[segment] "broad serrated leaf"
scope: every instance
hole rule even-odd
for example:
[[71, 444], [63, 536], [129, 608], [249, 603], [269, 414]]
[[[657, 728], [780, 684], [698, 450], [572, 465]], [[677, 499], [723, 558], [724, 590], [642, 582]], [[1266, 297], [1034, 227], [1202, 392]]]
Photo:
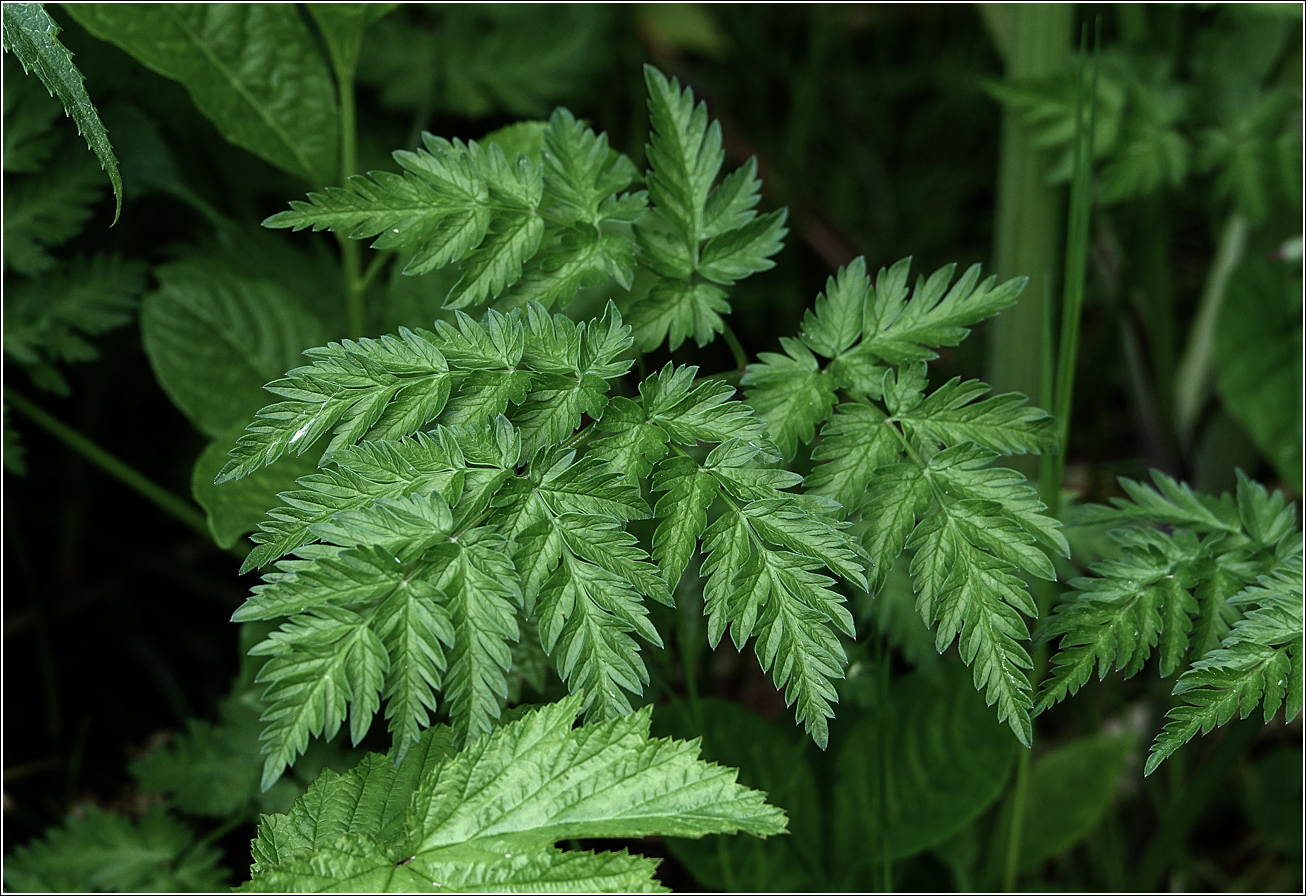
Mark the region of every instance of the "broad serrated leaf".
[[[652, 891], [654, 863], [619, 853], [560, 852], [551, 845], [558, 840], [603, 835], [638, 837], [653, 834], [698, 837], [708, 833], [746, 831], [762, 836], [784, 831], [784, 814], [765, 803], [762, 794], [734, 784], [735, 772], [696, 760], [697, 743], [649, 739], [649, 709], [619, 719], [571, 728], [582, 701], [573, 697], [529, 713], [481, 738], [453, 757], [436, 756], [434, 750], [415, 750], [395, 768], [387, 757], [374, 756], [345, 777], [324, 776], [287, 816], [266, 817], [254, 846], [257, 863], [248, 890], [280, 890], [292, 881], [305, 889], [324, 890], [347, 884], [377, 891], [428, 888], [436, 882], [444, 889], [539, 889]], [[383, 803], [358, 796], [369, 792], [385, 799]]]

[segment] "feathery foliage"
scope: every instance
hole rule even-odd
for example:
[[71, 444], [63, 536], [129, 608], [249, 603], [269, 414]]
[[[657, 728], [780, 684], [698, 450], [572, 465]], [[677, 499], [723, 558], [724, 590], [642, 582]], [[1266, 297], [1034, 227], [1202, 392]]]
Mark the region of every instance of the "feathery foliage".
[[1056, 436], [1046, 412], [1026, 406], [1024, 395], [989, 396], [983, 383], [953, 379], [927, 394], [926, 364], [938, 346], [956, 345], [974, 324], [1015, 302], [1023, 281], [981, 281], [977, 265], [950, 286], [954, 268], [946, 267], [908, 287], [909, 260], [900, 261], [871, 280], [860, 258], [833, 276], [804, 319], [798, 339], [781, 339], [785, 354], [762, 353], [743, 378], [747, 397], [785, 457], [794, 457], [800, 444], [814, 443], [812, 459], [820, 462], [806, 480], [812, 496], [826, 499], [837, 514], [859, 522], [864, 547], [876, 564], [870, 573], [869, 592], [878, 593], [897, 557], [907, 550], [920, 614], [934, 629], [940, 653], [955, 639], [979, 689], [1027, 746], [1031, 740], [1029, 682], [1028, 628], [1022, 617], [1037, 613], [1019, 572], [1051, 580], [1055, 575], [1047, 551], [1068, 555], [1068, 545], [1032, 489], [1017, 472], [989, 465], [1003, 455], [1053, 450]]
[[[1138, 523], [1112, 532], [1121, 549], [1119, 557], [1094, 564], [1091, 576], [1070, 582], [1075, 590], [1041, 629], [1039, 639], [1061, 638], [1051, 677], [1043, 684], [1035, 709], [1041, 711], [1078, 691], [1096, 669], [1100, 679], [1114, 668], [1128, 676], [1136, 675], [1156, 650], [1161, 676], [1168, 677], [1182, 670], [1173, 693], [1182, 698], [1153, 747], [1145, 771], [1149, 774], [1167, 757], [1198, 733], [1261, 709], [1267, 722], [1283, 707], [1287, 720], [1295, 717], [1301, 708], [1302, 592], [1302, 535], [1296, 524], [1294, 510], [1281, 493], [1272, 493], [1240, 474], [1237, 496], [1207, 497], [1158, 472], [1152, 472], [1155, 488], [1126, 479], [1120, 481], [1130, 499], [1114, 499], [1115, 509], [1102, 508], [1097, 517]], [[1169, 531], [1148, 527], [1147, 523], [1166, 525]]]
[[648, 191], [627, 192], [640, 176], [628, 158], [609, 149], [606, 135], [595, 134], [563, 107], [555, 111], [544, 128], [539, 164], [519, 154], [511, 161], [497, 143], [450, 141], [424, 134], [422, 150], [393, 154], [404, 174], [381, 171], [350, 177], [348, 188], [329, 187], [266, 219], [266, 227], [329, 230], [357, 239], [374, 238], [373, 249], [403, 249], [413, 252], [403, 273], [418, 275], [457, 264], [462, 272], [446, 297], [445, 308], [479, 307], [497, 299], [511, 307], [529, 303], [565, 307], [582, 288], [613, 282], [631, 291], [636, 264], [654, 274], [654, 285], [633, 300], [628, 316], [639, 348], [649, 351], [669, 338], [672, 350], [691, 335], [702, 346], [722, 331], [729, 305], [723, 288], [770, 266], [785, 234], [783, 210], [759, 216], [760, 185], [754, 160], [713, 186], [723, 162], [719, 124], [709, 124], [705, 104], [695, 104], [692, 91], [646, 67], [652, 134]]
[[[673, 587], [701, 544], [708, 581], [709, 641], [715, 646], [728, 626], [739, 648], [756, 634], [758, 657], [822, 747], [845, 657], [836, 632], [853, 637], [853, 621], [825, 568], [862, 588], [869, 559], [829, 499], [792, 492], [802, 477], [767, 466], [778, 459], [761, 423], [724, 382], [696, 380], [697, 369], [669, 365], [640, 384], [640, 400], [608, 396], [613, 382], [628, 372], [634, 335], [611, 301], [600, 318], [578, 323], [531, 301], [475, 319], [459, 310], [430, 329], [336, 343], [304, 353], [312, 361], [266, 387], [284, 400], [264, 408], [237, 442], [217, 482], [234, 480], [331, 435], [319, 472], [301, 478], [261, 525], [245, 569], [277, 563], [233, 618], [239, 621], [289, 619], [253, 652], [265, 657], [264, 786], [270, 786], [314, 736], [333, 737], [347, 721], [356, 744], [384, 700], [397, 757], [416, 742], [435, 712], [447, 712], [459, 746], [489, 731], [508, 697], [514, 645], [528, 629], [591, 720], [624, 717], [649, 680], [638, 642], [663, 645], [644, 600], [671, 605]], [[632, 164], [561, 109], [543, 130], [540, 166], [521, 156], [511, 165], [499, 148], [427, 139], [424, 153], [397, 155], [407, 174], [355, 179], [355, 191], [329, 190], [267, 221], [268, 225], [334, 229], [355, 237], [380, 235], [378, 248], [413, 248], [416, 271], [461, 261], [463, 284], [495, 266], [480, 259], [504, 228], [563, 228], [545, 239], [545, 257], [527, 266], [526, 293], [513, 286], [526, 255], [512, 262], [513, 271], [459, 306], [500, 294], [539, 296], [555, 267], [546, 254], [631, 238], [607, 226], [647, 218], [645, 194], [620, 194], [636, 177]], [[700, 273], [723, 284], [765, 267], [740, 234], [756, 223], [757, 182], [749, 170], [710, 189], [720, 165], [719, 130], [678, 86], [650, 70], [648, 77], [655, 130], [650, 195], [667, 210], [661, 218], [704, 263]], [[651, 557], [627, 526], [650, 516], [656, 517]], [[777, 248], [781, 230], [767, 224], [766, 255]], [[662, 496], [651, 509], [641, 487], [646, 480]], [[588, 273], [556, 295], [568, 301]]]

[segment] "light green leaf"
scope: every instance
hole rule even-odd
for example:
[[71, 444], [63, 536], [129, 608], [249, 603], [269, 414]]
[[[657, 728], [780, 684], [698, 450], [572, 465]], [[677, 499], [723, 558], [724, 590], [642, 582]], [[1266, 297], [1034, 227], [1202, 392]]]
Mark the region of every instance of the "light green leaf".
[[[649, 739], [649, 707], [623, 718], [572, 729], [581, 700], [575, 696], [526, 714], [469, 745], [463, 752], [432, 762], [429, 749], [414, 750], [391, 772], [389, 759], [377, 756], [343, 778], [325, 778], [286, 816], [265, 820], [253, 850], [259, 860], [248, 890], [279, 890], [292, 883], [313, 891], [356, 886], [375, 891], [426, 889], [537, 889], [652, 891], [654, 863], [619, 853], [560, 852], [551, 845], [558, 840], [591, 837], [691, 836], [744, 830], [762, 837], [784, 831], [784, 814], [765, 803], [763, 795], [734, 783], [735, 772], [696, 759], [697, 743]], [[401, 830], [394, 824], [397, 807], [407, 805]], [[355, 795], [368, 789], [385, 801], [364, 800]], [[317, 835], [319, 811], [325, 811], [322, 835]], [[360, 808], [340, 813], [341, 804]]]
[[52, 96], [57, 95], [64, 107], [66, 114], [72, 118], [111, 182], [116, 202], [114, 224], [118, 220], [122, 202], [122, 186], [117, 162], [105, 128], [84, 87], [84, 78], [72, 62], [72, 54], [56, 39], [61, 29], [39, 3], [5, 3], [3, 7], [3, 27], [4, 49], [14, 53], [21, 63], [25, 72], [35, 72]]
[[264, 407], [233, 449], [230, 461], [219, 476], [218, 483], [238, 479], [294, 450], [301, 455], [333, 426], [335, 432], [326, 452], [328, 456], [364, 438], [393, 439], [412, 433], [441, 412], [451, 389], [448, 366], [429, 333], [401, 328], [398, 338], [385, 335], [379, 339], [346, 340], [304, 352], [313, 363], [290, 370], [286, 376], [267, 385], [268, 390], [289, 400]]
[[695, 104], [692, 89], [682, 89], [677, 79], [668, 80], [652, 66], [645, 65], [644, 74], [649, 96], [650, 119], [653, 132], [647, 154], [651, 170], [646, 180], [651, 198], [662, 217], [673, 225], [686, 244], [695, 247], [705, 238], [703, 218], [709, 192], [724, 159], [720, 125], [713, 121], [709, 126], [706, 105], [701, 102]]
[[331, 75], [297, 9], [281, 4], [176, 3], [137, 5], [95, 3], [64, 6], [65, 11], [95, 36], [115, 44], [151, 70], [184, 84], [196, 106], [213, 121], [224, 138], [287, 171], [320, 186], [338, 180], [339, 117]]
[[704, 283], [691, 284], [680, 280], [660, 280], [647, 296], [634, 303], [626, 316], [635, 333], [638, 348], [647, 352], [669, 337], [668, 349], [675, 351], [690, 335], [701, 348], [713, 339], [715, 334], [723, 331], [725, 325], [721, 315], [731, 312], [725, 292], [715, 285]]
[[[863, 493], [879, 469], [897, 460], [901, 445], [890, 427], [884, 425], [885, 415], [879, 409], [867, 404], [848, 403], [840, 405], [822, 428], [822, 441], [812, 452], [812, 461], [829, 461], [814, 467], [806, 479], [807, 488], [813, 493], [829, 497], [839, 502], [847, 515], [861, 509]], [[873, 505], [877, 510], [889, 510], [894, 505], [881, 501]], [[878, 555], [872, 554], [877, 563], [882, 563]]]
[[344, 722], [348, 705], [351, 739], [355, 745], [363, 738], [379, 705], [380, 695], [390, 664], [384, 645], [363, 616], [341, 607], [324, 604], [293, 618], [252, 650], [250, 655], [269, 656], [255, 681], [269, 685], [262, 696], [267, 706], [263, 719], [266, 723], [261, 739], [266, 757], [262, 780], [263, 790], [270, 788], [307, 745], [309, 735], [333, 739]]
[[775, 267], [771, 257], [779, 251], [788, 232], [784, 225], [788, 209], [780, 209], [766, 215], [754, 218], [736, 229], [724, 232], [708, 240], [701, 250], [697, 271], [703, 277], [719, 284], [729, 285], [748, 276]]

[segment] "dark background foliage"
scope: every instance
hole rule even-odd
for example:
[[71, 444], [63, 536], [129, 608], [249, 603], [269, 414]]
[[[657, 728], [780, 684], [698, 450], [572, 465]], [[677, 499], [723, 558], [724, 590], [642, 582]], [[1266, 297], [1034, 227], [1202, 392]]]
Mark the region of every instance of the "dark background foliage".
[[[750, 357], [794, 331], [828, 274], [860, 254], [873, 269], [913, 254], [917, 271], [993, 260], [1002, 108], [983, 85], [1004, 75], [1003, 61], [975, 6], [670, 5], [666, 6], [403, 7], [378, 22], [363, 41], [358, 101], [360, 170], [391, 167], [390, 150], [415, 146], [421, 131], [469, 139], [563, 103], [640, 162], [647, 133], [641, 65], [649, 60], [693, 87], [723, 124], [728, 165], [758, 156], [766, 208], [790, 207], [790, 235], [775, 268], [733, 291], [733, 326]], [[193, 717], [210, 717], [238, 669], [237, 631], [227, 620], [257, 578], [237, 576], [238, 560], [165, 515], [11, 410], [7, 423], [21, 432], [27, 473], [4, 476], [4, 850], [29, 840], [83, 801], [137, 814], [150, 799], [125, 772], [126, 764]], [[1101, 18], [1103, 47], [1131, 73], [1150, 65], [1187, 94], [1191, 115], [1175, 128], [1196, 148], [1185, 178], [1142, 196], [1101, 202], [1095, 223], [1067, 484], [1084, 501], [1107, 499], [1118, 474], [1138, 476], [1151, 465], [1215, 491], [1232, 487], [1234, 465], [1298, 498], [1301, 484], [1263, 453], [1255, 434], [1219, 400], [1206, 404], [1194, 432], [1175, 434], [1155, 362], [1188, 334], [1228, 208], [1242, 196], [1217, 163], [1201, 171], [1202, 134], [1220, 125], [1211, 84], [1243, 77], [1231, 66], [1254, 66], [1248, 84], [1300, 86], [1300, 15], [1263, 26], [1210, 6], [1121, 8], [1087, 6], [1076, 15]], [[295, 247], [302, 277], [325, 316], [341, 314], [325, 236], [260, 233], [257, 223], [306, 191], [303, 183], [224, 141], [177, 86], [93, 37], [52, 7], [118, 152], [126, 191], [121, 222], [109, 229], [113, 201], [106, 187], [81, 235], [56, 250], [61, 260], [105, 248], [155, 265], [196, 244], [213, 242], [244, 264], [288, 271], [283, 244]], [[1293, 889], [1300, 886], [1300, 723], [1265, 727], [1193, 825], [1174, 885], [1182, 889]], [[96, 338], [100, 360], [63, 366], [68, 396], [42, 394], [6, 355], [5, 383], [177, 494], [189, 495], [192, 463], [206, 443], [157, 386], [132, 325]], [[1135, 770], [1110, 819], [1086, 844], [1051, 861], [1042, 872], [1047, 887], [1116, 889], [1160, 811], [1158, 784]], [[1168, 684], [1151, 675], [1086, 688], [1081, 708], [1059, 709], [1040, 722], [1040, 737], [1071, 737], [1140, 706], [1163, 705]], [[1269, 181], [1263, 206], [1250, 210], [1249, 257], [1269, 258], [1300, 231], [1300, 189]], [[772, 717], [781, 701], [755, 668], [722, 647], [713, 696], [735, 698]], [[936, 377], [986, 370], [983, 329], [943, 357]], [[898, 888], [952, 888], [943, 862], [927, 855], [904, 869]], [[1266, 140], [1288, 140], [1300, 169], [1300, 89]], [[702, 352], [684, 346], [671, 356], [714, 372], [732, 365], [719, 341]], [[1276, 47], [1270, 62], [1213, 44], [1238, 27], [1249, 31], [1246, 48]], [[1166, 280], [1164, 315], [1130, 292], [1151, 276]], [[234, 878], [243, 879], [249, 831], [226, 837]], [[80, 164], [80, 139], [60, 116], [61, 150]], [[164, 179], [163, 157], [198, 201], [184, 202]], [[663, 871], [671, 886], [694, 886], [671, 858]], [[5, 58], [5, 107], [22, 71]], [[1167, 237], [1152, 256], [1139, 248], [1158, 227]], [[395, 324], [369, 320], [369, 336]], [[1182, 760], [1161, 773], [1183, 776]], [[1252, 154], [1253, 169], [1272, 164]]]

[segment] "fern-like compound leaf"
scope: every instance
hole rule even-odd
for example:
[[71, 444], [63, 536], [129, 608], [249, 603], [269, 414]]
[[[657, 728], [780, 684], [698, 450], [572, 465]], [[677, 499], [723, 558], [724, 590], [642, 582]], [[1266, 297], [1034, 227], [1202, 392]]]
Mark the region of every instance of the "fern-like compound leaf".
[[731, 311], [725, 291], [710, 283], [691, 283], [680, 280], [670, 279], [658, 282], [647, 296], [631, 308], [629, 318], [642, 350], [649, 350], [668, 338], [668, 348], [675, 350], [691, 335], [701, 348], [725, 328], [722, 315]]
[[324, 605], [298, 615], [250, 652], [254, 655], [270, 656], [255, 681], [269, 683], [263, 699], [269, 706], [262, 719], [267, 723], [261, 738], [267, 755], [263, 776], [263, 789], [267, 789], [307, 746], [310, 735], [332, 739], [340, 729], [348, 710], [351, 738], [356, 745], [368, 729], [379, 705], [380, 695], [390, 663], [383, 643], [364, 616], [342, 607]]
[[606, 134], [595, 135], [564, 108], [558, 108], [552, 115], [544, 132], [541, 154], [544, 166], [544, 198], [548, 216], [562, 224], [584, 223], [596, 227], [606, 220], [632, 221], [645, 204], [644, 196], [624, 197], [625, 202], [613, 202], [617, 194], [629, 187], [638, 174], [627, 156], [610, 150]]
[[653, 556], [668, 581], [676, 581], [687, 566], [707, 525], [707, 510], [718, 494], [717, 479], [688, 457], [674, 457], [661, 464], [653, 478], [653, 490], [662, 493], [654, 507], [654, 515], [660, 520], [653, 539]]
[[1270, 574], [1259, 578], [1257, 584], [1244, 590], [1235, 600], [1252, 609], [1237, 623], [1219, 648], [1192, 665], [1176, 682], [1174, 693], [1185, 701], [1168, 712], [1170, 721], [1153, 746], [1144, 770], [1147, 775], [1199, 732], [1203, 734], [1237, 716], [1244, 719], [1260, 709], [1267, 723], [1283, 708], [1286, 721], [1292, 721], [1301, 711], [1303, 696], [1303, 576], [1301, 558], [1297, 556]]
[[[760, 353], [760, 363], [750, 365], [743, 380], [748, 401], [765, 421], [786, 457], [793, 456], [798, 442], [810, 442], [835, 403], [836, 388], [856, 397], [882, 398], [886, 366], [934, 359], [934, 347], [959, 344], [971, 326], [1013, 304], [1025, 281], [1018, 278], [997, 286], [995, 277], [980, 282], [979, 265], [973, 266], [949, 289], [954, 267], [948, 266], [918, 281], [914, 290], [908, 291], [909, 258], [879, 272], [873, 283], [867, 274], [864, 259], [859, 258], [830, 278], [812, 310], [806, 313], [798, 340], [781, 339], [786, 354]], [[983, 385], [957, 382], [938, 389], [928, 410], [938, 426], [949, 426], [946, 440], [988, 436], [987, 446], [1002, 451], [1045, 451], [1051, 431], [1036, 408], [1010, 414], [1024, 400], [1017, 396], [999, 396], [965, 410], [961, 408], [985, 392]], [[1021, 430], [1008, 435], [982, 425], [978, 418], [1007, 411], [1005, 422]], [[834, 488], [850, 498], [851, 482]], [[1015, 440], [1001, 445], [992, 439]]]
[[[1077, 691], [1096, 668], [1101, 678], [1113, 667], [1129, 676], [1139, 672], [1155, 648], [1162, 677], [1182, 670], [1173, 692], [1184, 701], [1170, 710], [1168, 723], [1155, 742], [1145, 768], [1147, 775], [1194, 736], [1262, 708], [1267, 722], [1286, 703], [1287, 718], [1295, 717], [1301, 704], [1302, 578], [1302, 540], [1293, 508], [1280, 493], [1272, 493], [1240, 473], [1237, 495], [1206, 496], [1160, 473], [1153, 472], [1155, 488], [1127, 480], [1121, 482], [1131, 499], [1115, 499], [1115, 507], [1097, 512], [1097, 518], [1131, 521], [1131, 526], [1111, 532], [1122, 548], [1118, 557], [1094, 564], [1090, 575], [1071, 582], [1076, 591], [1039, 632], [1039, 640], [1060, 636], [1060, 647], [1035, 709], [1043, 710]], [[1170, 526], [1169, 533], [1139, 525], [1150, 522]]]
[[463, 276], [451, 290], [447, 305], [458, 308], [497, 296], [521, 275], [522, 264], [536, 252], [545, 228], [537, 210], [543, 194], [542, 170], [522, 157], [513, 164], [493, 142], [487, 150], [476, 143], [450, 142], [424, 133], [424, 148], [415, 152], [397, 151], [393, 156], [406, 173], [374, 172], [349, 178], [350, 189], [329, 186], [324, 193], [310, 193], [307, 201], [292, 201], [290, 210], [271, 215], [263, 225], [274, 228], [329, 230], [357, 239], [378, 237], [371, 245], [377, 249], [414, 249], [414, 254], [404, 272], [415, 276], [465, 260]]
[[3, 312], [3, 346], [6, 357], [27, 367], [37, 385], [65, 395], [69, 387], [56, 365], [94, 360], [99, 352], [88, 339], [127, 323], [132, 317], [146, 282], [144, 263], [102, 254], [78, 259], [34, 279], [23, 279], [6, 288]]
[[[368, 507], [375, 501], [417, 494], [437, 494], [450, 504], [457, 504], [468, 484], [482, 488], [506, 475], [506, 467], [515, 464], [515, 456], [502, 466], [469, 463], [460, 446], [478, 428], [436, 426], [431, 432], [391, 441], [364, 442], [335, 453], [330, 466], [297, 481], [299, 488], [280, 495], [283, 505], [272, 509], [253, 539], [256, 544], [241, 567], [243, 571], [261, 566], [315, 539], [314, 527], [329, 523], [337, 514]], [[491, 474], [488, 479], [477, 474]], [[502, 461], [492, 457], [485, 460]]]
[[433, 728], [400, 763], [376, 754], [342, 777], [327, 771], [286, 816], [265, 816], [253, 847], [256, 861], [248, 890], [364, 888], [376, 892], [420, 889], [538, 889], [655, 891], [653, 861], [620, 853], [562, 852], [552, 845], [559, 840], [596, 836], [640, 837], [652, 834], [693, 837], [742, 831], [765, 837], [785, 830], [784, 814], [765, 803], [764, 795], [735, 784], [735, 772], [697, 760], [697, 743], [650, 739], [648, 707], [620, 719], [572, 727], [582, 699], [575, 696], [526, 714], [449, 756], [449, 736]]
[[507, 676], [511, 661], [511, 644], [519, 639], [517, 615], [523, 603], [517, 573], [506, 551], [504, 538], [491, 530], [481, 527], [462, 533], [456, 542], [439, 546], [431, 555], [436, 585], [448, 596], [448, 611], [451, 621], [451, 655], [444, 688], [457, 743], [465, 743], [489, 730], [507, 696]]
[[692, 89], [682, 89], [677, 79], [668, 79], [651, 66], [645, 66], [644, 73], [649, 96], [650, 123], [653, 131], [648, 151], [651, 171], [647, 178], [649, 194], [662, 217], [672, 225], [686, 244], [696, 246], [703, 238], [703, 217], [711, 188], [724, 160], [719, 122], [709, 122], [705, 103], [695, 103]]
[[816, 356], [799, 340], [782, 337], [781, 342], [786, 354], [764, 352], [759, 354], [760, 362], [749, 366], [742, 380], [748, 402], [767, 425], [770, 436], [787, 459], [793, 457], [800, 442], [807, 443], [814, 438], [817, 426], [828, 416], [836, 401], [836, 380], [827, 372], [822, 370]]
[[714, 190], [713, 186], [724, 159], [719, 123], [709, 122], [705, 103], [695, 103], [692, 90], [645, 66], [652, 134], [647, 153], [650, 167], [646, 181], [656, 214], [638, 223], [636, 231], [640, 262], [660, 277], [649, 293], [632, 306], [629, 317], [639, 346], [646, 351], [668, 339], [672, 351], [691, 335], [701, 347], [725, 328], [721, 315], [731, 309], [721, 287], [773, 266], [771, 258], [779, 249], [786, 234], [784, 209], [759, 217], [754, 210], [760, 189], [754, 160], [724, 179]]
[[365, 437], [394, 438], [414, 432], [443, 409], [449, 393], [448, 367], [444, 357], [427, 335], [402, 328], [398, 338], [387, 336], [376, 339], [348, 340], [305, 352], [314, 363], [290, 371], [287, 376], [268, 385], [268, 390], [287, 399], [262, 409], [232, 450], [232, 459], [216, 478], [219, 483], [244, 476], [293, 450], [300, 454], [334, 427], [334, 434], [327, 451], [328, 455]]

